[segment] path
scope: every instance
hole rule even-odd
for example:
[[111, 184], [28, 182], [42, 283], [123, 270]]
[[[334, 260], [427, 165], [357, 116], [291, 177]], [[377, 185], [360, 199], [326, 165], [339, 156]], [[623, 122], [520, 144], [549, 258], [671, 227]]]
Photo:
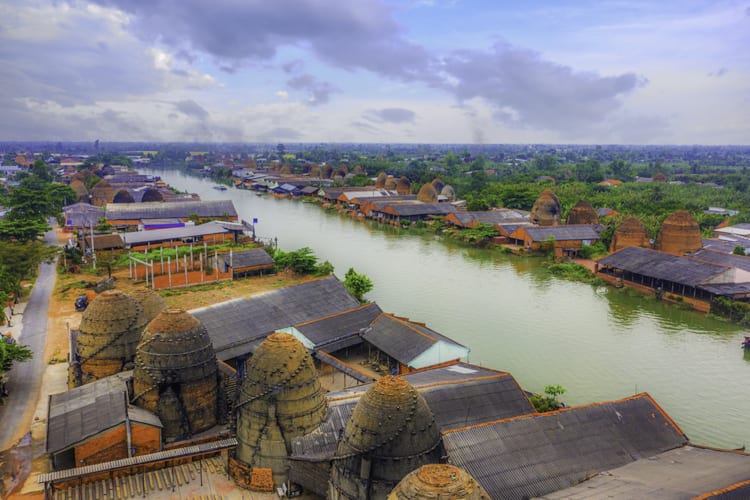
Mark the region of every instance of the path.
[[[47, 316], [51, 294], [56, 280], [56, 263], [44, 263], [40, 264], [38, 276], [29, 299], [23, 312], [21, 333], [16, 337], [19, 343], [29, 346], [34, 355], [31, 360], [14, 364], [8, 375], [8, 387], [10, 394], [0, 406], [0, 450], [5, 450], [16, 443], [13, 442], [31, 429], [22, 427], [30, 424], [25, 415], [33, 413], [38, 401], [42, 378], [46, 367], [44, 354], [47, 335]], [[57, 245], [56, 231], [53, 229], [45, 233], [45, 243], [52, 245]], [[14, 315], [13, 320], [18, 321], [18, 316]]]

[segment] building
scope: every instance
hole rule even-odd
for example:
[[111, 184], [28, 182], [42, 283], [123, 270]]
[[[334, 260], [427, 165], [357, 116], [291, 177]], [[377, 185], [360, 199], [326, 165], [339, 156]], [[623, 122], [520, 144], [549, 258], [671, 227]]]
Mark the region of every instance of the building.
[[750, 297], [750, 274], [744, 261], [739, 265], [732, 258], [727, 259], [717, 252], [700, 252], [697, 257], [684, 257], [633, 246], [625, 248], [599, 260], [597, 266], [597, 271], [601, 276], [623, 281], [635, 286], [661, 294], [671, 294], [711, 304], [712, 297], [718, 296], [744, 300]]
[[233, 278], [243, 277], [247, 276], [269, 274], [273, 273], [275, 268], [275, 263], [272, 257], [263, 248], [239, 251], [235, 252], [231, 250], [229, 254], [223, 254], [224, 273], [231, 269]]
[[57, 470], [84, 466], [156, 452], [162, 449], [161, 422], [155, 414], [128, 404], [127, 382], [132, 376], [132, 372], [123, 372], [59, 394], [50, 395], [47, 420], [46, 452], [50, 457], [52, 469]]
[[179, 219], [186, 222], [193, 217], [204, 220], [238, 221], [238, 214], [231, 200], [215, 200], [211, 201], [184, 201], [162, 202], [126, 203], [106, 203], [105, 216], [108, 223], [118, 229], [133, 230], [153, 219]]
[[510, 235], [510, 239], [528, 251], [537, 251], [551, 249], [556, 257], [569, 256], [575, 256], [583, 245], [592, 245], [601, 238], [600, 233], [602, 226], [598, 225], [588, 224], [586, 225], [559, 225], [542, 227], [525, 225], [519, 226]]

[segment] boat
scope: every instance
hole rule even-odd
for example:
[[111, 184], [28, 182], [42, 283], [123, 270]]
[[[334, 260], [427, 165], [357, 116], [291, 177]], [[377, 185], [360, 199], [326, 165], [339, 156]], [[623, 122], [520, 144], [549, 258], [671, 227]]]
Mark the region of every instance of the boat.
[[222, 185], [217, 185], [212, 187], [215, 189], [223, 191], [228, 189], [227, 188], [227, 187]]
[[742, 347], [747, 350], [750, 350], [750, 336], [745, 336], [743, 341], [741, 344]]

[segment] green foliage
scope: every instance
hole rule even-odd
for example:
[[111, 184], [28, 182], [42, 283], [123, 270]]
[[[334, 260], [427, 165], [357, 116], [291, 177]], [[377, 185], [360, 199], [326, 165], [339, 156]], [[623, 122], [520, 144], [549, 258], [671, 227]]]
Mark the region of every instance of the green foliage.
[[326, 276], [330, 275], [334, 273], [334, 266], [330, 262], [326, 260], [321, 264], [317, 268], [315, 274], [317, 276]]
[[370, 278], [363, 274], [357, 273], [353, 268], [349, 268], [344, 279], [343, 284], [354, 297], [362, 303], [364, 299], [364, 295], [372, 290], [374, 286]]
[[273, 254], [274, 262], [275, 260], [277, 270], [289, 269], [300, 274], [315, 274], [322, 273], [318, 275], [324, 274], [329, 265], [332, 269], [332, 264], [326, 262], [319, 267], [317, 263], [317, 258], [309, 247], [304, 247], [294, 251], [286, 252], [280, 249], [276, 249]]
[[560, 408], [561, 404], [557, 397], [566, 392], [566, 389], [559, 385], [549, 385], [544, 387], [544, 395], [534, 394], [529, 398], [535, 409], [539, 412], [547, 412], [554, 411]]
[[750, 304], [733, 300], [725, 297], [714, 297], [712, 300], [710, 312], [718, 316], [726, 317], [745, 326], [750, 326]]
[[553, 274], [557, 276], [576, 281], [592, 284], [598, 284], [602, 282], [601, 278], [596, 278], [595, 274], [585, 267], [575, 263], [552, 263], [547, 266], [548, 270]]
[[27, 346], [16, 343], [7, 343], [6, 338], [4, 337], [0, 337], [0, 374], [7, 372], [10, 370], [14, 362], [22, 362], [31, 359], [33, 355], [32, 351]]
[[601, 240], [600, 240], [591, 245], [587, 245], [583, 244], [578, 252], [579, 257], [586, 259], [591, 259], [602, 256], [606, 256], [608, 252], [607, 248]]
[[452, 233], [456, 239], [458, 239], [467, 243], [481, 243], [486, 242], [491, 238], [496, 236], [499, 234], [492, 224], [480, 223], [474, 228], [459, 230]]
[[745, 247], [738, 245], [736, 246], [735, 246], [732, 252], [732, 254], [744, 256], [746, 255]]

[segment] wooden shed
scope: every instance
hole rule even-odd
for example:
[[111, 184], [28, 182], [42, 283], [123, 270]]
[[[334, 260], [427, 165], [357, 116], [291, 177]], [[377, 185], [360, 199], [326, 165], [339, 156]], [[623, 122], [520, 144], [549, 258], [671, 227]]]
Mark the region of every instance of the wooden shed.
[[262, 248], [248, 250], [235, 252], [223, 255], [224, 272], [232, 271], [233, 278], [255, 275], [260, 275], [273, 273], [275, 264], [273, 258]]

